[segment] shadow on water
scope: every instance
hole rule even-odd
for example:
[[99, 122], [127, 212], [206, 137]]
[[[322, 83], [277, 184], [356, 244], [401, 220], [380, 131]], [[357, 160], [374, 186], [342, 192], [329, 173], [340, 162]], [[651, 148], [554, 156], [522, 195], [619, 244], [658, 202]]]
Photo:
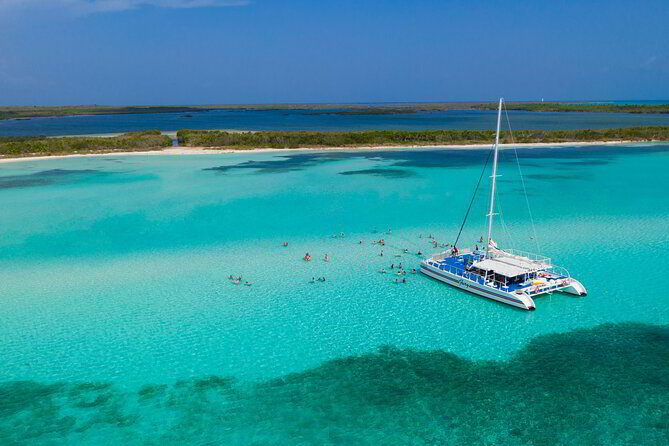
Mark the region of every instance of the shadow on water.
[[27, 444], [60, 442], [68, 444], [286, 444], [518, 444], [546, 445], [563, 444], [665, 444], [669, 443], [669, 326], [625, 323], [536, 337], [508, 361], [471, 361], [443, 351], [418, 351], [384, 346], [374, 353], [329, 361], [316, 368], [260, 383], [240, 383], [230, 378], [211, 376], [188, 379], [171, 385], [147, 384], [136, 390], [125, 389], [109, 383], [43, 383], [24, 381], [0, 383], [0, 438], [3, 444]]

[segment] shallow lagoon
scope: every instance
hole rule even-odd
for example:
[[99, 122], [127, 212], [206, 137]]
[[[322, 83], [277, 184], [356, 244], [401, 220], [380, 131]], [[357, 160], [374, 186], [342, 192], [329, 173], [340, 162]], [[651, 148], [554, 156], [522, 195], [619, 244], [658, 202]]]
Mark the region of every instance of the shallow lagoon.
[[[0, 281], [2, 288], [0, 437], [31, 444], [59, 439], [94, 444], [102, 441], [227, 442], [284, 444], [413, 442], [431, 444], [443, 441], [551, 444], [556, 435], [586, 443], [660, 442], [667, 439], [669, 385], [663, 372], [669, 365], [669, 300], [658, 286], [669, 263], [668, 145], [646, 145], [519, 150], [540, 249], [586, 284], [590, 295], [582, 299], [558, 294], [538, 299], [536, 312], [524, 312], [455, 290], [418, 275], [399, 286], [377, 270], [394, 262], [416, 267], [419, 259], [400, 250], [432, 252], [426, 235], [452, 243], [488, 152], [483, 151], [291, 152], [174, 157], [160, 156], [103, 157], [14, 163], [0, 166]], [[497, 238], [502, 245], [536, 250], [512, 151], [502, 152], [501, 206], [511, 237], [497, 224]], [[477, 197], [464, 238], [473, 241], [484, 233], [485, 189]], [[508, 408], [548, 414], [545, 419], [505, 425], [498, 413]], [[626, 273], [647, 265], [650, 280], [628, 280]], [[226, 278], [230, 273], [252, 280], [253, 287], [231, 285]], [[383, 258], [372, 239], [386, 238]], [[629, 413], [629, 398], [638, 398], [639, 412]], [[326, 283], [308, 284], [312, 276], [326, 276]], [[310, 264], [300, 260], [307, 250], [316, 257]], [[332, 259], [328, 264], [319, 259], [327, 252]]]

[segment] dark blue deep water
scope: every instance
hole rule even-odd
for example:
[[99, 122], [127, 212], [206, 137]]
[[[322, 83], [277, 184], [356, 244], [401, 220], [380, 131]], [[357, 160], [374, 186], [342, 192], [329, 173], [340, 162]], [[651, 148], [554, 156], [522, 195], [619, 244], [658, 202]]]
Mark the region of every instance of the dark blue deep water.
[[[388, 115], [357, 115], [337, 114], [331, 111], [283, 110], [253, 111], [216, 110], [191, 113], [176, 113], [84, 116], [0, 121], [0, 136], [52, 136], [121, 133], [132, 131], [159, 130], [169, 132], [184, 129], [207, 130], [215, 129], [230, 130], [283, 131], [349, 131], [372, 130], [489, 130], [495, 128], [495, 111], [446, 111]], [[669, 114], [583, 113], [543, 113], [517, 111], [508, 113], [514, 129], [547, 130], [596, 129], [642, 126], [669, 126]]]

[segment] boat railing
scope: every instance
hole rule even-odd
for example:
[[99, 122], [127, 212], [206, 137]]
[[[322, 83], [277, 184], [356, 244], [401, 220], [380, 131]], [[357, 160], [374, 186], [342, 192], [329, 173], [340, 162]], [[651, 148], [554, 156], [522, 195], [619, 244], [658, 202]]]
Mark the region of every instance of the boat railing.
[[[428, 264], [439, 269], [459, 276], [481, 285], [499, 289], [506, 292], [505, 288], [509, 289], [506, 284], [498, 280], [494, 280], [491, 276], [487, 278], [483, 276], [467, 270], [463, 266], [462, 268], [457, 266], [440, 264], [436, 262]], [[436, 260], [436, 256], [432, 258]]]
[[539, 263], [551, 266], [552, 262], [551, 258], [541, 255], [524, 251], [511, 248], [512, 249], [496, 250], [490, 250], [490, 258], [501, 257], [506, 257], [510, 256], [519, 259], [517, 260], [529, 261], [535, 263]]
[[555, 265], [551, 265], [551, 268], [547, 271], [549, 272], [556, 275], [567, 278], [571, 278], [569, 273], [567, 269], [563, 267]]

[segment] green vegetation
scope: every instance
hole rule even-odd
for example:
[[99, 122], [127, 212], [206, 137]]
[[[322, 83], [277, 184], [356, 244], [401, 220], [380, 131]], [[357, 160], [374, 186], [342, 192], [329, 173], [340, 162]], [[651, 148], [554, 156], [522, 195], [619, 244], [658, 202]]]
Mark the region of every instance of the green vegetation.
[[[131, 106], [123, 107], [101, 106], [11, 106], [0, 107], [0, 119], [28, 119], [36, 117], [54, 117], [88, 115], [164, 113], [184, 113], [203, 112], [213, 110], [243, 110], [252, 111], [297, 110], [312, 111], [316, 113], [341, 114], [406, 114], [429, 111], [462, 110], [495, 110], [498, 103], [467, 102], [469, 103], [390, 103], [378, 105], [350, 104], [267, 104], [245, 105], [189, 106]], [[508, 110], [540, 112], [598, 112], [621, 113], [669, 113], [669, 105], [628, 105], [544, 102], [509, 102], [504, 104]]]
[[[595, 112], [618, 113], [657, 114], [664, 114], [669, 113], [669, 105], [626, 105], [604, 104], [580, 104], [558, 103], [504, 103], [507, 110], [539, 112]], [[488, 110], [497, 110], [497, 104], [480, 104], [472, 107], [473, 109]]]
[[[493, 131], [375, 131], [353, 132], [246, 132], [202, 131], [182, 130], [177, 133], [178, 138], [185, 145], [193, 147], [210, 147], [236, 149], [271, 148], [391, 146], [471, 144], [484, 144], [492, 142], [494, 135]], [[669, 141], [669, 127], [637, 127], [631, 128], [592, 130], [555, 131], [530, 130], [513, 132], [513, 140], [517, 143], [541, 143], [607, 141]], [[505, 132], [500, 139], [504, 143], [511, 143], [510, 134]]]
[[[488, 144], [493, 141], [494, 131], [417, 131], [311, 132], [241, 132], [181, 130], [176, 134], [184, 146], [245, 150], [260, 148], [302, 148], [392, 146], [398, 147]], [[0, 137], [0, 156], [8, 157], [77, 154], [160, 150], [171, 146], [171, 139], [157, 131], [128, 133], [112, 137]], [[669, 127], [638, 127], [632, 128], [593, 130], [555, 131], [530, 130], [513, 132], [513, 143], [549, 143], [572, 142], [613, 141], [669, 141]], [[504, 133], [500, 139], [502, 143], [511, 143], [510, 134]]]
[[171, 146], [171, 139], [157, 131], [127, 133], [113, 137], [67, 137], [57, 138], [35, 137], [0, 137], [0, 155], [9, 156], [24, 156], [57, 155], [87, 153], [95, 153], [135, 151], [158, 150]]
[[121, 107], [99, 106], [41, 106], [27, 107], [12, 106], [8, 107], [0, 107], [0, 120], [7, 119], [28, 119], [38, 117], [57, 117], [70, 116], [93, 115], [122, 114], [172, 113], [181, 112], [191, 112], [206, 111], [211, 108], [205, 107], [175, 106], [135, 106]]

